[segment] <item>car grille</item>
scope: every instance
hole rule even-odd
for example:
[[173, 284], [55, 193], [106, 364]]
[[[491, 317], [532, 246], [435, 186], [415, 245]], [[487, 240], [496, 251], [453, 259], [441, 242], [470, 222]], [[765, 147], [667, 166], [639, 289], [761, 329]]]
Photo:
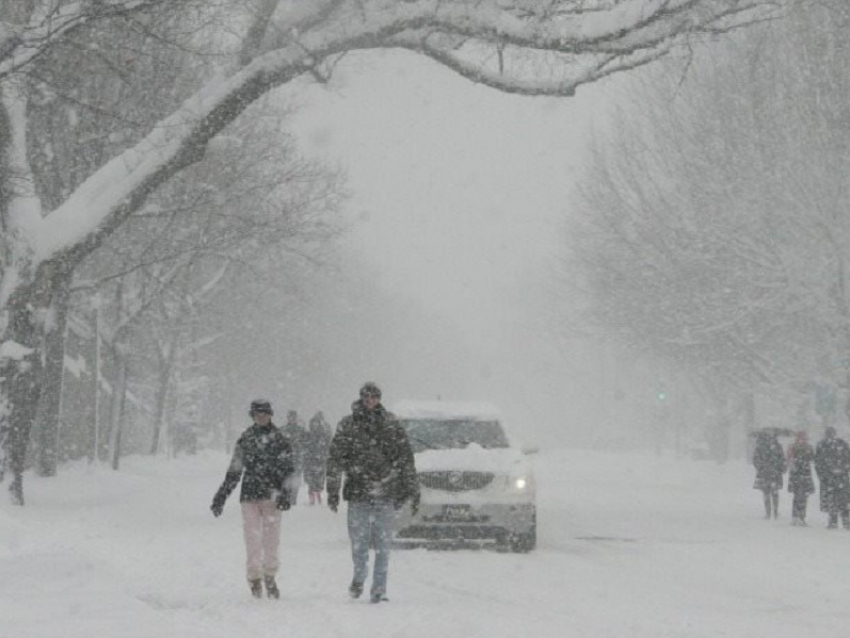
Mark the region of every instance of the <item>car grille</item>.
[[421, 472], [418, 474], [420, 485], [432, 489], [455, 492], [481, 489], [486, 487], [494, 480], [494, 474], [486, 472], [458, 471], [434, 471], [430, 472]]
[[507, 532], [504, 527], [489, 525], [478, 525], [468, 526], [462, 525], [440, 526], [431, 526], [417, 525], [398, 530], [397, 538], [404, 539], [419, 539], [432, 541], [445, 540], [475, 540], [500, 539], [506, 536]]

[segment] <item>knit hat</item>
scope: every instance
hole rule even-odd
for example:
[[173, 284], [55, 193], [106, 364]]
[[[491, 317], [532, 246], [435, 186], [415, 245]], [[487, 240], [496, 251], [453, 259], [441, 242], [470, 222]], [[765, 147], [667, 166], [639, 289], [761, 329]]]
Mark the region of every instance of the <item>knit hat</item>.
[[361, 398], [365, 398], [365, 396], [370, 395], [377, 397], [379, 400], [381, 397], [381, 391], [377, 384], [371, 381], [364, 384], [361, 388], [359, 393]]
[[249, 413], [249, 416], [252, 416], [256, 413], [265, 413], [273, 416], [273, 411], [270, 402], [266, 399], [256, 399], [251, 402]]

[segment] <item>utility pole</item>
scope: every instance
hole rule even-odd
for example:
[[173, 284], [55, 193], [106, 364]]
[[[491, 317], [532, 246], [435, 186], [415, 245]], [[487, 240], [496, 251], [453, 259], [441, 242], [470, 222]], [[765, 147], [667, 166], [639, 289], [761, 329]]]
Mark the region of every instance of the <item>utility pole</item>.
[[95, 359], [94, 366], [94, 428], [93, 445], [92, 462], [97, 462], [99, 459], [100, 435], [100, 403], [99, 396], [100, 392], [101, 356], [101, 342], [100, 333], [101, 307], [99, 294], [96, 292], [92, 299], [92, 303], [95, 311], [94, 318]]

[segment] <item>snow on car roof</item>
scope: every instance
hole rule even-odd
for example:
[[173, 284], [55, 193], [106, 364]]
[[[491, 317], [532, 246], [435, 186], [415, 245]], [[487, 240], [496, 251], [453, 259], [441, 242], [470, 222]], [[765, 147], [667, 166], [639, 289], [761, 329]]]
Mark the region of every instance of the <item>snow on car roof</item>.
[[403, 400], [393, 405], [391, 411], [400, 419], [456, 420], [465, 419], [479, 421], [499, 421], [501, 417], [499, 410], [494, 405], [484, 402], [431, 401], [425, 401]]

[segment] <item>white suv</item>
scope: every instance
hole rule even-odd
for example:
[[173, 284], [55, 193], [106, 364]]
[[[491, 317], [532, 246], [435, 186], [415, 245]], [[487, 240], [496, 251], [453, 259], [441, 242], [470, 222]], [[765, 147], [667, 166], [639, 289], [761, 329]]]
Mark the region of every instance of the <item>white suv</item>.
[[414, 517], [407, 507], [400, 511], [395, 541], [399, 545], [494, 545], [499, 548], [523, 553], [534, 549], [536, 542], [535, 482], [529, 461], [519, 450], [511, 446], [496, 408], [484, 403], [426, 402], [403, 401], [393, 406], [392, 411], [406, 431], [414, 452], [421, 494], [419, 513]]

